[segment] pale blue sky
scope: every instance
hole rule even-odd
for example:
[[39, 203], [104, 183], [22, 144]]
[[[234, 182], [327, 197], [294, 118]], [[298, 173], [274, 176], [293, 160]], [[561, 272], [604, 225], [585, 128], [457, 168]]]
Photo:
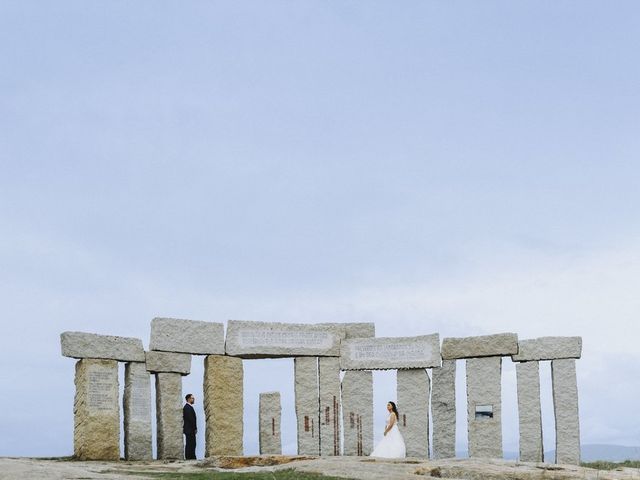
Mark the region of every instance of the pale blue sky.
[[[147, 346], [149, 322], [156, 315], [208, 320], [375, 321], [381, 336], [439, 333], [443, 336], [515, 331], [524, 338], [548, 334], [584, 335], [586, 356], [579, 363], [583, 443], [640, 444], [640, 422], [636, 413], [639, 330], [640, 204], [640, 5], [636, 2], [547, 1], [267, 2], [164, 1], [38, 2], [4, 0], [0, 5], [0, 301], [3, 307], [0, 365], [0, 455], [62, 455], [72, 450], [73, 361], [60, 357], [58, 334], [67, 329], [141, 337]], [[247, 411], [254, 414], [259, 391], [290, 388], [289, 364], [281, 360], [282, 373], [266, 384], [258, 364], [247, 365]], [[505, 412], [505, 450], [517, 450], [517, 415]], [[393, 394], [391, 376], [381, 373], [376, 400]], [[513, 398], [513, 368], [506, 362], [505, 403]], [[199, 389], [201, 366], [194, 360], [194, 372], [184, 388]], [[257, 435], [247, 436], [247, 450], [256, 449]], [[295, 441], [295, 432], [287, 431], [285, 441]]]

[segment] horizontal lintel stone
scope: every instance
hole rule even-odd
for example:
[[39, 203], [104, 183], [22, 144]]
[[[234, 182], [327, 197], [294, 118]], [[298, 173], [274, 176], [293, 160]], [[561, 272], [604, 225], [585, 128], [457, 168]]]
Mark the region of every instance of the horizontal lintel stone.
[[225, 350], [224, 341], [224, 325], [221, 323], [169, 318], [154, 318], [151, 323], [150, 350], [204, 355], [213, 354], [224, 354]]
[[371, 370], [432, 368], [441, 366], [440, 345], [439, 334], [423, 335], [425, 336], [403, 337], [357, 338], [342, 341], [340, 361], [342, 370]]
[[183, 353], [162, 352], [156, 351], [146, 352], [146, 368], [148, 372], [155, 373], [179, 373], [183, 375], [187, 375], [190, 373], [191, 361], [191, 355]]
[[123, 362], [144, 362], [145, 358], [144, 349], [141, 340], [136, 338], [112, 336], [81, 332], [70, 332], [69, 331], [61, 333], [61, 351], [63, 356], [79, 359], [87, 358], [100, 359], [115, 360]]
[[494, 356], [504, 356], [518, 354], [518, 338], [516, 333], [502, 333], [500, 334], [458, 338], [447, 338], [443, 339], [442, 350], [442, 359], [460, 359]]
[[227, 325], [226, 346], [226, 355], [244, 358], [273, 358], [311, 356], [339, 356], [341, 333], [339, 329], [335, 327], [310, 324], [285, 323], [230, 320]]
[[371, 322], [352, 322], [350, 323], [321, 323], [316, 325], [336, 328], [341, 337], [341, 340], [355, 338], [366, 338], [375, 337], [375, 323]]
[[561, 359], [580, 359], [582, 351], [582, 338], [577, 336], [571, 337], [543, 337], [532, 339], [519, 340], [519, 352], [511, 357], [514, 362], [539, 361]]

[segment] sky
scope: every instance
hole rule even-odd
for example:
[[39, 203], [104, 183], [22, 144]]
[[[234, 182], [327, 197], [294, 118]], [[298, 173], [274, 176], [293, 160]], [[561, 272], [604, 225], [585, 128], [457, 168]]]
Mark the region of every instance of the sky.
[[[60, 356], [59, 333], [69, 330], [138, 337], [148, 348], [150, 320], [157, 316], [224, 322], [230, 319], [291, 322], [375, 322], [378, 336], [405, 336], [438, 333], [443, 337], [515, 332], [523, 339], [549, 335], [582, 335], [584, 357], [577, 362], [582, 442], [640, 446], [639, 371], [640, 187], [640, 5], [634, 1], [405, 1], [227, 1], [46, 2], [3, 0], [0, 11], [0, 456], [64, 456], [73, 453], [73, 360]], [[291, 360], [245, 361], [245, 452], [257, 453], [257, 395], [268, 390], [282, 391], [284, 451], [296, 452]], [[508, 358], [503, 363], [504, 450], [518, 451], [515, 369]], [[395, 372], [375, 372], [376, 439], [381, 436], [385, 402], [395, 397]], [[553, 449], [553, 419], [548, 364], [541, 368], [545, 450]], [[465, 451], [464, 362], [458, 362], [458, 448]], [[196, 357], [183, 387], [202, 399], [202, 357]]]

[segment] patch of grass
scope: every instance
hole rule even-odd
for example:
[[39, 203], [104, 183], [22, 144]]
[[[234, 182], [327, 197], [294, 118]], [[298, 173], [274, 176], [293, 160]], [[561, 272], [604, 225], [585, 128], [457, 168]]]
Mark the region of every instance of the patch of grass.
[[626, 460], [622, 462], [596, 461], [594, 462], [582, 462], [580, 466], [601, 470], [614, 470], [620, 468], [633, 468], [640, 469], [640, 461]]
[[161, 472], [125, 471], [117, 470], [108, 473], [114, 473], [144, 476], [150, 478], [168, 480], [349, 480], [342, 477], [334, 477], [313, 473], [305, 473], [296, 471], [291, 469], [272, 472], [248, 472], [244, 473], [224, 472], [173, 473]]

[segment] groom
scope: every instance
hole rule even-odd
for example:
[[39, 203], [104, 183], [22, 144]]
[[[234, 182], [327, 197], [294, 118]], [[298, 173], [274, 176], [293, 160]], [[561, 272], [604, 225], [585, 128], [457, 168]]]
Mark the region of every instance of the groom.
[[187, 394], [185, 397], [186, 402], [183, 408], [183, 431], [186, 437], [185, 454], [185, 459], [196, 459], [196, 439], [197, 427], [196, 414], [193, 405], [195, 401], [195, 397], [191, 394]]

